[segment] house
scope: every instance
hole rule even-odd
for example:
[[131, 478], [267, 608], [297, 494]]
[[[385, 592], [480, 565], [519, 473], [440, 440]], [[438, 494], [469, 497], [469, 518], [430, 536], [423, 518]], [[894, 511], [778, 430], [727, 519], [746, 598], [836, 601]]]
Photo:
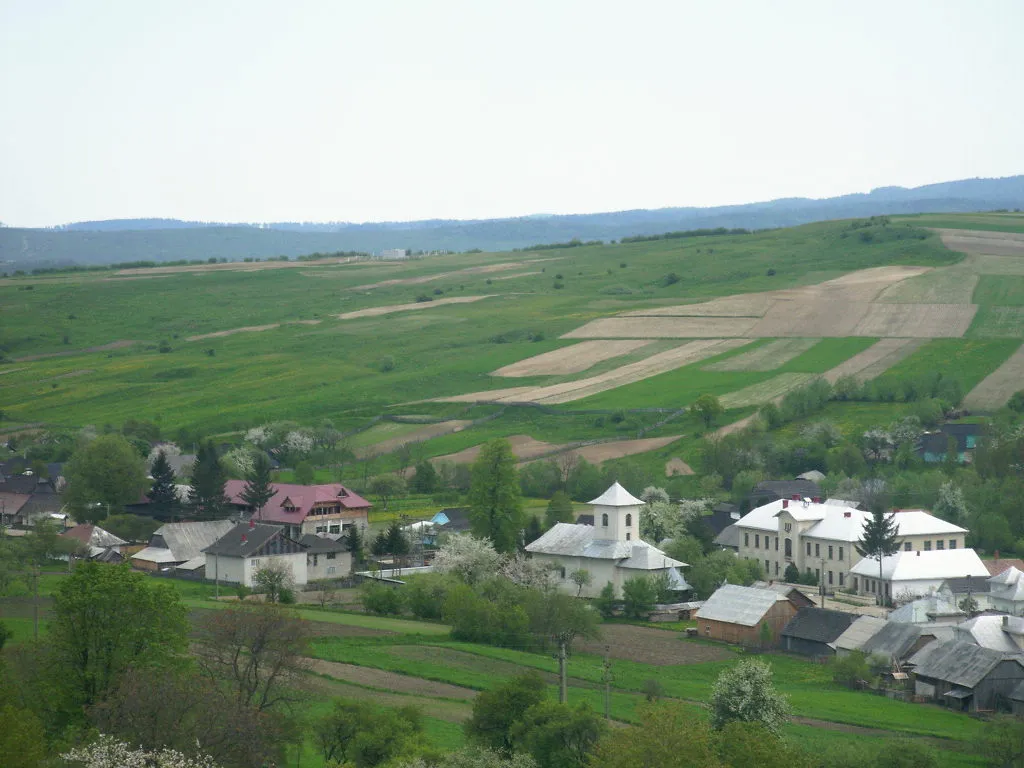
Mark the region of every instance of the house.
[[20, 493], [9, 491], [0, 491], [0, 526], [8, 526], [14, 524], [15, 520], [23, 519], [21, 512], [22, 508], [30, 501], [32, 495], [25, 493]]
[[595, 598], [608, 583], [612, 584], [617, 596], [621, 595], [623, 583], [635, 576], [667, 576], [672, 589], [678, 592], [689, 590], [689, 586], [678, 569], [687, 565], [669, 557], [659, 549], [639, 538], [640, 520], [644, 503], [616, 482], [603, 494], [589, 503], [593, 508], [595, 525], [558, 523], [525, 548], [535, 560], [551, 567], [561, 588], [576, 595], [579, 588], [571, 579], [572, 572], [583, 568], [591, 574], [591, 584], [583, 588], [582, 595]]
[[24, 474], [5, 476], [0, 481], [0, 503], [3, 517], [7, 524], [23, 527], [30, 527], [40, 520], [62, 512], [63, 507], [55, 481], [28, 471]]
[[783, 595], [773, 590], [725, 584], [712, 594], [696, 614], [698, 636], [753, 647], [765, 647], [773, 645], [780, 632], [797, 613], [797, 607]]
[[129, 543], [97, 525], [90, 524], [79, 524], [58, 535], [62, 538], [79, 542], [83, 549], [87, 549], [89, 559], [100, 559], [106, 562], [119, 562], [123, 560], [122, 548]]
[[811, 586], [809, 593], [807, 587], [803, 587], [797, 586], [783, 582], [767, 581], [755, 581], [751, 586], [756, 588], [772, 590], [782, 595], [792, 602], [798, 610], [805, 607], [813, 607], [815, 603], [812, 596], [817, 590]]
[[794, 499], [801, 500], [805, 498], [814, 499], [822, 496], [821, 488], [813, 481], [801, 478], [791, 480], [772, 480], [762, 481], [756, 484], [744, 502], [745, 510], [753, 509], [783, 499]]
[[[861, 593], [863, 585], [850, 572], [860, 560], [856, 545], [871, 514], [839, 499], [789, 499], [774, 501], [751, 510], [736, 523], [741, 533], [739, 556], [762, 563], [768, 578], [781, 578], [791, 563], [802, 573], [814, 573], [828, 592], [850, 588]], [[905, 551], [963, 549], [967, 531], [921, 510], [907, 510], [893, 513], [901, 545]], [[948, 575], [967, 575], [965, 571]]]
[[335, 537], [311, 534], [305, 534], [299, 542], [306, 549], [307, 568], [307, 581], [312, 581], [330, 579], [336, 579], [348, 576], [352, 571], [352, 555], [347, 542], [347, 537], [339, 536]]
[[1024, 655], [1004, 653], [962, 641], [950, 641], [931, 644], [913, 655], [909, 661], [913, 668], [914, 690], [916, 695], [939, 701], [957, 710], [973, 712], [996, 710], [1001, 707], [1008, 709], [1010, 698], [1024, 680]]
[[368, 512], [371, 506], [369, 502], [340, 484], [313, 485], [309, 486], [273, 483], [275, 494], [261, 510], [255, 510], [244, 501], [242, 495], [246, 482], [241, 480], [228, 480], [225, 487], [225, 493], [232, 505], [241, 512], [252, 515], [259, 522], [283, 525], [285, 535], [297, 540], [306, 534], [340, 534], [357, 525], [364, 533], [368, 525]]
[[892, 663], [899, 663], [904, 661], [929, 643], [952, 639], [952, 627], [923, 627], [918, 625], [892, 622], [887, 622], [862, 644], [860, 650], [867, 654], [880, 656]]
[[458, 507], [456, 508], [446, 508], [439, 511], [431, 518], [430, 522], [440, 528], [438, 532], [468, 532], [471, 527], [469, 519], [469, 507]]
[[835, 655], [835, 642], [854, 622], [858, 618], [855, 614], [813, 607], [804, 607], [787, 623], [780, 633], [780, 644], [783, 650], [817, 658]]
[[937, 592], [948, 595], [959, 606], [965, 606], [969, 597], [973, 605], [972, 613], [990, 608], [989, 595], [989, 586], [987, 578], [983, 576], [964, 576], [946, 579]]
[[208, 521], [165, 524], [155, 531], [146, 547], [131, 557], [133, 566], [142, 570], [154, 571], [172, 568], [200, 575], [200, 570], [204, 568], [206, 559], [202, 551], [234, 528], [236, 522], [229, 520]]
[[1021, 571], [1024, 571], [1024, 560], [1013, 558], [1001, 558], [998, 551], [996, 551], [993, 559], [984, 559], [983, 561], [991, 576], [998, 575], [1010, 567], [1014, 567]]
[[867, 615], [855, 616], [855, 620], [851, 624], [833, 643], [837, 656], [843, 656], [855, 651], [862, 651], [865, 644], [887, 624], [886, 620], [879, 617]]
[[716, 536], [720, 534], [727, 528], [735, 524], [742, 517], [737, 506], [733, 504], [725, 502], [717, 502], [712, 508], [711, 515], [706, 515], [702, 518], [704, 523], [709, 527]]
[[886, 603], [928, 594], [937, 589], [948, 579], [960, 576], [983, 576], [988, 573], [974, 549], [954, 549], [956, 550], [903, 551], [883, 558], [880, 581], [879, 560], [865, 557], [851, 570], [853, 588], [861, 595], [883, 595]]
[[973, 453], [982, 437], [984, 426], [980, 424], [944, 424], [936, 431], [924, 433], [921, 437], [916, 447], [916, 453], [925, 463], [937, 463], [945, 460], [948, 448], [954, 442], [958, 463], [970, 463], [973, 459]]
[[888, 620], [901, 623], [922, 624], [936, 624], [953, 625], [967, 617], [965, 612], [958, 607], [951, 594], [940, 591], [907, 603], [893, 611], [888, 615]]
[[999, 573], [986, 579], [988, 590], [988, 597], [987, 601], [991, 608], [1015, 616], [1024, 616], [1024, 572], [1012, 566]]
[[[1003, 615], [981, 615], [955, 625], [953, 629], [953, 638], [958, 641], [971, 643], [996, 651], [1013, 653], [1021, 651], [1021, 645], [1017, 642], [1021, 637], [1020, 633], [1024, 620], [1017, 617], [1011, 617]], [[1014, 623], [1011, 631], [1010, 620], [1013, 619]]]
[[228, 583], [235, 583], [252, 588], [256, 572], [269, 565], [279, 565], [290, 571], [294, 584], [302, 585], [308, 582], [307, 555], [306, 546], [286, 535], [284, 526], [272, 524], [259, 524], [252, 520], [236, 524], [215, 542], [204, 549], [206, 578]]

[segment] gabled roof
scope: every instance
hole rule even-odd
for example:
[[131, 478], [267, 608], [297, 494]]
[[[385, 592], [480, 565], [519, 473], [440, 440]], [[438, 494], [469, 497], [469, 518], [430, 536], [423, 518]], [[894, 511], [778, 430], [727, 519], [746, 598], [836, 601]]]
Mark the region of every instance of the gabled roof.
[[[289, 542], [293, 541], [284, 536], [282, 526], [270, 524], [239, 523], [211, 545], [204, 549], [205, 553], [225, 556], [247, 558], [278, 537]], [[300, 544], [293, 542], [295, 547], [301, 548]]]
[[788, 622], [781, 632], [781, 636], [823, 643], [832, 643], [845, 632], [857, 618], [855, 614], [813, 607], [805, 607], [799, 609], [798, 613]]
[[1012, 565], [1011, 567], [1004, 569], [997, 574], [989, 577], [987, 580], [989, 584], [1000, 585], [1006, 585], [1015, 584], [1019, 582], [1024, 573]]
[[627, 542], [596, 538], [596, 528], [589, 525], [558, 523], [539, 538], [525, 547], [526, 551], [532, 553], [611, 560], [617, 560], [622, 567], [649, 570], [682, 566], [686, 564], [669, 557], [659, 549], [641, 540]]
[[997, 551], [995, 559], [983, 561], [991, 576], [995, 576], [1001, 573], [1010, 567], [1014, 567], [1021, 571], [1024, 571], [1024, 560], [1013, 558], [999, 558]]
[[594, 506], [626, 507], [639, 506], [643, 506], [645, 502], [635, 497], [616, 481], [601, 496], [587, 503]]
[[915, 667], [914, 671], [916, 675], [943, 681], [968, 688], [975, 688], [1001, 661], [1012, 660], [1024, 667], [1024, 656], [1017, 654], [1008, 654], [982, 647], [971, 643], [955, 641], [930, 644], [916, 653], [909, 661]]
[[[827, 499], [820, 503], [812, 501], [779, 499], [752, 510], [737, 523], [740, 527], [778, 532], [778, 516], [785, 512], [798, 522], [819, 521], [802, 533], [807, 537], [855, 542], [861, 538], [864, 524], [871, 516], [869, 512], [856, 509], [856, 503], [838, 499]], [[924, 510], [901, 510], [892, 513], [900, 536], [913, 536], [930, 535], [941, 536], [967, 533], [966, 529], [943, 520]]]
[[1003, 652], [1019, 652], [1019, 648], [1010, 635], [1005, 632], [1003, 626], [1003, 616], [993, 615], [982, 615], [957, 624], [954, 628], [954, 639], [973, 643], [982, 647]]
[[919, 640], [923, 633], [920, 626], [913, 624], [906, 624], [894, 622], [887, 622], [880, 629], [861, 646], [861, 650], [869, 654], [876, 654], [891, 658], [900, 659], [905, 658], [915, 643]]
[[219, 539], [234, 527], [236, 523], [230, 520], [208, 521], [165, 524], [155, 531], [148, 547], [137, 553], [133, 558], [157, 563], [183, 563], [201, 555], [204, 549]]
[[735, 549], [739, 549], [741, 538], [741, 533], [739, 528], [734, 524], [728, 526], [719, 533], [714, 539], [714, 543], [719, 546]]
[[849, 628], [840, 635], [833, 643], [835, 648], [846, 650], [861, 650], [864, 644], [876, 634], [886, 623], [885, 619], [868, 615], [855, 616]]
[[943, 617], [966, 616], [965, 612], [960, 609], [954, 601], [942, 595], [936, 594], [912, 601], [891, 612], [888, 617], [889, 621], [902, 623], [921, 624]]
[[[258, 516], [261, 521], [297, 524], [303, 521], [316, 504], [326, 503], [339, 504], [342, 510], [368, 510], [372, 504], [340, 484], [313, 485], [307, 486], [291, 484], [273, 483], [275, 494], [267, 503]], [[232, 503], [238, 506], [248, 506], [241, 496], [246, 483], [241, 480], [228, 480], [225, 486], [225, 493]], [[291, 502], [290, 506], [295, 508], [294, 512], [285, 511], [284, 504], [287, 499]]]
[[816, 483], [806, 479], [797, 478], [792, 480], [768, 480], [757, 483], [749, 495], [751, 499], [761, 498], [790, 499], [795, 495], [802, 499], [806, 497], [812, 498], [821, 496], [821, 489]]
[[348, 540], [343, 536], [335, 537], [312, 534], [304, 534], [298, 542], [303, 545], [309, 553], [316, 554], [334, 552], [345, 552], [349, 551]]
[[79, 524], [58, 535], [64, 538], [74, 539], [88, 546], [102, 549], [127, 545], [126, 541], [98, 526], [91, 524]]
[[697, 612], [696, 617], [716, 621], [738, 624], [745, 626], [756, 626], [777, 602], [787, 602], [786, 597], [770, 590], [726, 584], [717, 589]]
[[30, 494], [17, 493], [5, 491], [0, 491], [0, 508], [2, 508], [5, 516], [16, 514], [31, 498]]
[[[974, 549], [956, 549], [954, 550], [937, 550], [918, 552], [904, 551], [882, 558], [882, 579], [894, 581], [935, 580], [953, 578], [959, 576], [981, 576], [988, 573]], [[852, 574], [867, 577], [879, 577], [878, 559], [863, 558], [851, 570]]]

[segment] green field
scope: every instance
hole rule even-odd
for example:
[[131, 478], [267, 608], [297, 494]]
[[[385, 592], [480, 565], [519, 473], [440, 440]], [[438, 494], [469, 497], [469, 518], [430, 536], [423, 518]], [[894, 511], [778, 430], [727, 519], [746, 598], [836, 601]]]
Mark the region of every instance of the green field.
[[896, 221], [911, 223], [915, 226], [943, 228], [984, 230], [1004, 232], [1024, 232], [1024, 214], [1018, 213], [979, 213], [975, 214], [926, 214], [892, 217]]
[[1002, 364], [1021, 345], [1019, 340], [934, 339], [921, 347], [877, 378], [878, 383], [895, 382], [939, 372], [961, 381], [965, 393]]

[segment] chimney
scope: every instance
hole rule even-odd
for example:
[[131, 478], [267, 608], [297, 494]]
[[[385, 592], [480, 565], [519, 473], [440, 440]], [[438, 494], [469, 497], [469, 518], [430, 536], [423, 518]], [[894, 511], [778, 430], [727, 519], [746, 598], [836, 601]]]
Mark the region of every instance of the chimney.
[[849, 511], [845, 511], [844, 514], [844, 518], [850, 518], [852, 517], [852, 513]]
[[787, 509], [789, 505], [789, 499], [783, 499], [782, 502], [782, 507], [783, 509]]
[[1002, 625], [1004, 629], [1009, 627], [1008, 626], [1008, 616], [1003, 615], [1002, 620]]
[[919, 551], [916, 551], [916, 556], [919, 557], [920, 557], [921, 551], [917, 550]]
[[244, 544], [247, 542], [247, 538], [245, 534], [243, 533], [241, 536], [241, 543]]
[[816, 504], [821, 504], [822, 500], [820, 496], [816, 496], [811, 500]]
[[251, 530], [255, 528], [255, 523], [254, 519], [251, 518], [249, 522], [249, 529]]
[[1000, 554], [998, 550], [995, 550], [994, 555], [994, 560], [997, 564], [1000, 558]]
[[801, 497], [800, 496], [799, 494], [792, 494], [791, 499], [791, 500], [795, 501], [799, 501]]

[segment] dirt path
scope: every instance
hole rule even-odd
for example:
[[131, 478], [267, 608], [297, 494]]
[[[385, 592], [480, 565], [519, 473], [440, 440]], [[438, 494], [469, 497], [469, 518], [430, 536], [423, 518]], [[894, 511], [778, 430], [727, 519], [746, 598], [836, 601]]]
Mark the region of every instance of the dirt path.
[[478, 692], [473, 689], [377, 669], [316, 659], [309, 661], [313, 671], [342, 681], [375, 688], [409, 694], [439, 698], [462, 700], [466, 701], [474, 699]]
[[275, 323], [258, 326], [249, 326], [190, 336], [184, 340], [189, 342], [213, 338], [221, 338], [239, 333], [252, 332], [259, 332], [276, 329], [284, 325], [294, 324], [309, 325], [316, 325], [321, 323], [321, 320], [311, 319], [313, 320], [302, 320], [286, 321], [282, 323]]
[[81, 349], [58, 352], [38, 354], [12, 358], [16, 362], [23, 362], [54, 358], [73, 356], [82, 354], [109, 351], [127, 347], [138, 342], [135, 340], [119, 340], [105, 344]]
[[416, 285], [439, 280], [464, 276], [490, 273], [524, 267], [528, 262], [514, 261], [468, 268], [448, 272], [416, 277], [391, 279], [369, 284], [359, 285], [348, 290], [371, 290], [377, 288], [401, 285]]
[[452, 304], [470, 303], [493, 297], [493, 295], [487, 295], [456, 297], [443, 298], [430, 301], [391, 305], [370, 308], [333, 315], [333, 317], [343, 320], [377, 316], [395, 313], [428, 309], [434, 307]]

